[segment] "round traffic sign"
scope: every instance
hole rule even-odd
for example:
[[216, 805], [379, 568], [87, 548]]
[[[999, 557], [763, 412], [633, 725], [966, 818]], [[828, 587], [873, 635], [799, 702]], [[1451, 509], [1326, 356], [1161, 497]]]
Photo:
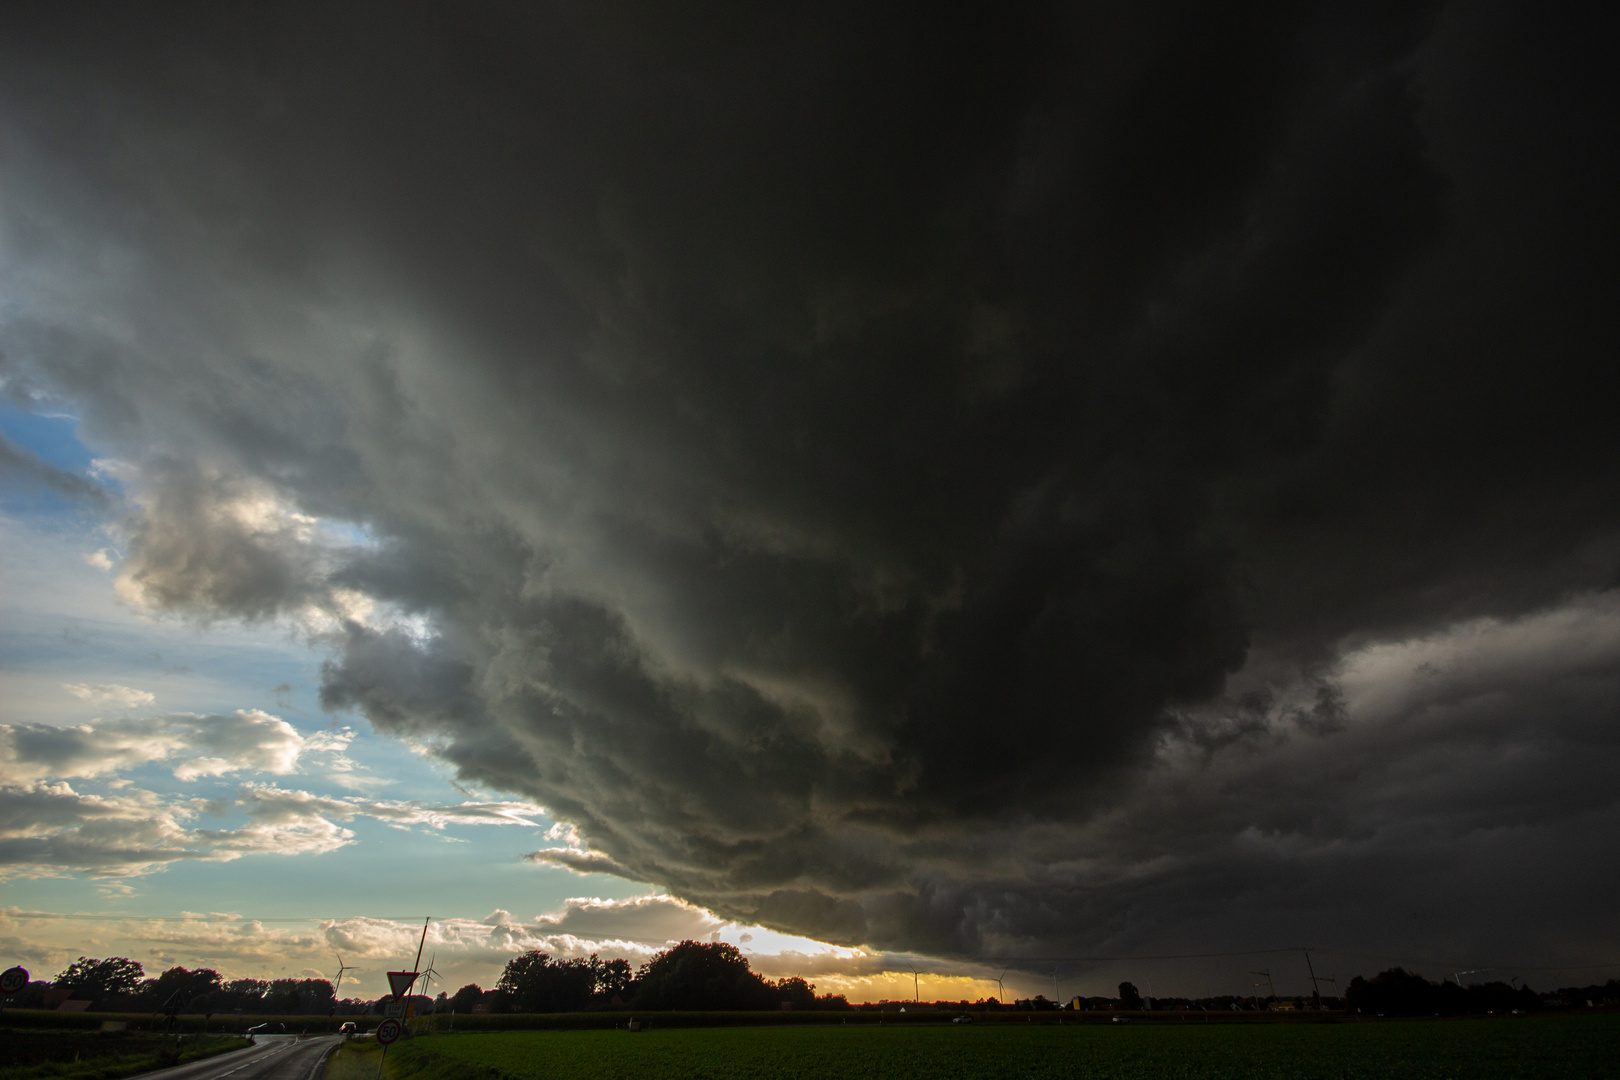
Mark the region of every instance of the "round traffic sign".
[[17, 993], [27, 986], [29, 978], [29, 972], [21, 966], [14, 966], [0, 973], [0, 992], [8, 995]]
[[379, 1043], [386, 1046], [399, 1039], [403, 1031], [403, 1026], [400, 1020], [393, 1018], [386, 1018], [376, 1028], [376, 1038]]

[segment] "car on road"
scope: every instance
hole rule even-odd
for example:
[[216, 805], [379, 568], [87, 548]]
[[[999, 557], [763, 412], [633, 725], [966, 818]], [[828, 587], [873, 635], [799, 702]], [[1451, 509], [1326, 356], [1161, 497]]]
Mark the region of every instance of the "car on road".
[[959, 1015], [952, 1019], [952, 1024], [958, 1024], [971, 1023], [973, 1019], [970, 1015]]
[[357, 1025], [353, 1022], [345, 1022], [339, 1026], [339, 1034], [345, 1037], [350, 1037], [357, 1034]]
[[286, 1029], [285, 1025], [277, 1022], [267, 1022], [248, 1029], [247, 1035], [255, 1035], [286, 1034]]

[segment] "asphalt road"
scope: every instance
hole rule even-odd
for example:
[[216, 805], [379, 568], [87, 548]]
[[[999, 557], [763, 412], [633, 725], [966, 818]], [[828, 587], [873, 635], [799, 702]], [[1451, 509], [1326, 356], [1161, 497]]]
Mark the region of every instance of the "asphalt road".
[[259, 1035], [253, 1047], [174, 1067], [142, 1074], [138, 1080], [273, 1080], [318, 1080], [327, 1057], [342, 1041], [341, 1035], [301, 1036], [292, 1035]]

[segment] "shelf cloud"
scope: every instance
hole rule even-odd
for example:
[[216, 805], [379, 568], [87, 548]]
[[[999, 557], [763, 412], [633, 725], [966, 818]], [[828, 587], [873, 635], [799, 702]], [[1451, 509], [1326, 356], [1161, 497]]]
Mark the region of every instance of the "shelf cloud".
[[[65, 15], [46, 6], [9, 14], [0, 52], [4, 117], [0, 371], [12, 400], [73, 402], [86, 439], [120, 461], [118, 595], [143, 610], [184, 620], [287, 623], [321, 651], [321, 703], [419, 748], [492, 797], [473, 806], [407, 809], [256, 787], [241, 796], [251, 824], [226, 835], [70, 793], [63, 782], [186, 742], [193, 773], [289, 772], [298, 749], [265, 713], [7, 731], [37, 820], [100, 821], [123, 867], [269, 844], [340, 845], [351, 818], [517, 822], [534, 805], [573, 831], [533, 861], [653, 884], [720, 917], [836, 943], [967, 959], [1283, 943], [1328, 931], [1347, 946], [1565, 958], [1614, 938], [1593, 888], [1617, 869], [1615, 771], [1620, 764], [1620, 452], [1601, 375], [1615, 354], [1613, 90], [1595, 28], [1522, 5], [998, 5], [959, 15], [886, 3], [700, 12], [657, 5], [372, 9], [328, 4]], [[11, 849], [42, 865], [107, 866], [43, 824]], [[8, 449], [10, 466], [64, 490], [71, 485]], [[1524, 920], [1551, 895], [1568, 896], [1555, 919]]]

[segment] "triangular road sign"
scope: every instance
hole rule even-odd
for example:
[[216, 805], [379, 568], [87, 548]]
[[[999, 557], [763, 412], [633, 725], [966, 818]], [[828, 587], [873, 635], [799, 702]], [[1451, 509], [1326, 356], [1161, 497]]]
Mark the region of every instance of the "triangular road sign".
[[408, 971], [388, 971], [387, 976], [393, 995], [397, 998], [403, 999], [420, 973]]

